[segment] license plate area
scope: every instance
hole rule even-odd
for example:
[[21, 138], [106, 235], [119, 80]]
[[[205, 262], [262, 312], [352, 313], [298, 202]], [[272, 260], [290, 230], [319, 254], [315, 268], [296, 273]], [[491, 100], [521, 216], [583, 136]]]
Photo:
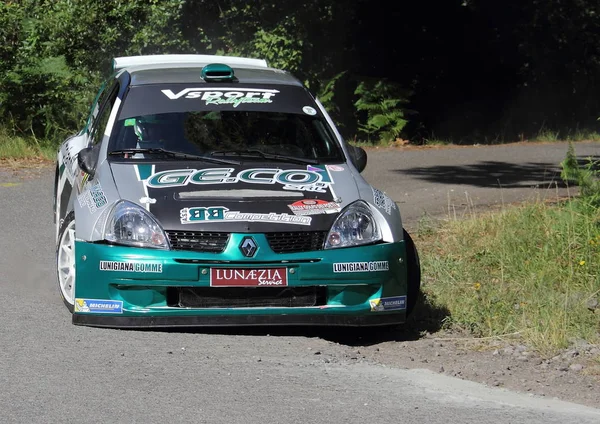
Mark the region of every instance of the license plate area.
[[277, 268], [210, 268], [210, 283], [211, 287], [286, 287], [288, 284], [288, 273], [287, 268], [283, 267]]
[[265, 308], [269, 307], [288, 308], [317, 307], [327, 305], [327, 288], [323, 286], [293, 287], [171, 287], [167, 288], [167, 302], [169, 307], [186, 308]]

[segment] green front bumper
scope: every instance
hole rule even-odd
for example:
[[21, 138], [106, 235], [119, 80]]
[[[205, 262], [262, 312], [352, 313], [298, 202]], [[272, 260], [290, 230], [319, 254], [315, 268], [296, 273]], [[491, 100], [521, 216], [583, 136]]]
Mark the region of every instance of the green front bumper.
[[[183, 251], [170, 251], [108, 245], [78, 241], [75, 246], [76, 260], [75, 310], [72, 323], [86, 325], [120, 327], [230, 326], [247, 325], [384, 325], [404, 322], [406, 309], [406, 264], [404, 242], [387, 243], [368, 246], [287, 254], [273, 253], [263, 234], [232, 234], [226, 250], [220, 254]], [[232, 288], [210, 287], [211, 268], [287, 268], [287, 287], [274, 289], [270, 287]], [[227, 296], [241, 293], [273, 293], [274, 298], [285, 296], [295, 297], [291, 292], [311, 287], [321, 293], [319, 302], [309, 306], [252, 306], [228, 305]], [[191, 307], [177, 303], [176, 295], [180, 290], [223, 295], [222, 305], [207, 307]], [[243, 256], [238, 247], [244, 236], [252, 236], [260, 247], [252, 259]], [[380, 267], [359, 268], [340, 264], [367, 264], [378, 263]], [[382, 271], [381, 262], [387, 264]]]

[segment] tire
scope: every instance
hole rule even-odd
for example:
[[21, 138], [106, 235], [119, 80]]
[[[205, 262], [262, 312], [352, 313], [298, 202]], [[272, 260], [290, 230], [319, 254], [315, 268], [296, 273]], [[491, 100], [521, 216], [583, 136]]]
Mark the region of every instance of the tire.
[[403, 229], [406, 250], [407, 272], [407, 303], [406, 316], [408, 317], [413, 311], [420, 295], [421, 275], [420, 262], [417, 249], [411, 237], [407, 231]]
[[60, 294], [68, 310], [73, 313], [74, 306], [75, 284], [75, 221], [74, 212], [70, 212], [64, 220], [59, 231], [56, 255], [57, 278]]

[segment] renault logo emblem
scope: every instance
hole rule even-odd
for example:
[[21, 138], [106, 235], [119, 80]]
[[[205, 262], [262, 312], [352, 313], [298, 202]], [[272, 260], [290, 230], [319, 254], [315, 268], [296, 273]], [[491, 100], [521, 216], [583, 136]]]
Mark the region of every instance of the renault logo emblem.
[[243, 238], [239, 246], [239, 248], [242, 253], [245, 257], [253, 257], [255, 254], [258, 248], [256, 243], [252, 237], [248, 236]]

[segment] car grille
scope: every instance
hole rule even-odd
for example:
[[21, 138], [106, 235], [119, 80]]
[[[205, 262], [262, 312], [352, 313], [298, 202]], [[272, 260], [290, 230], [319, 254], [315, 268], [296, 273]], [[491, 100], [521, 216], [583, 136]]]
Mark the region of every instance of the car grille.
[[194, 232], [172, 231], [167, 231], [167, 235], [170, 241], [172, 249], [177, 250], [187, 250], [214, 253], [220, 253], [224, 251], [229, 239], [229, 233], [217, 232]]
[[228, 287], [202, 287], [198, 288], [180, 287], [168, 287], [167, 298], [168, 306], [173, 307], [196, 308], [245, 308], [278, 307], [288, 308], [301, 307], [321, 306], [326, 304], [326, 287], [320, 286], [312, 286], [308, 287]]
[[322, 250], [324, 240], [326, 236], [327, 232], [323, 231], [316, 231], [312, 232], [284, 232], [264, 233], [272, 250], [276, 253], [289, 253], [311, 251]]
[[[167, 235], [170, 241], [173, 250], [186, 250], [213, 253], [220, 253], [224, 251], [227, 245], [230, 233], [220, 232], [167, 231]], [[327, 232], [323, 231], [317, 231], [313, 232], [282, 232], [264, 233], [271, 248], [275, 253], [292, 253], [322, 250], [324, 240], [326, 236]]]

